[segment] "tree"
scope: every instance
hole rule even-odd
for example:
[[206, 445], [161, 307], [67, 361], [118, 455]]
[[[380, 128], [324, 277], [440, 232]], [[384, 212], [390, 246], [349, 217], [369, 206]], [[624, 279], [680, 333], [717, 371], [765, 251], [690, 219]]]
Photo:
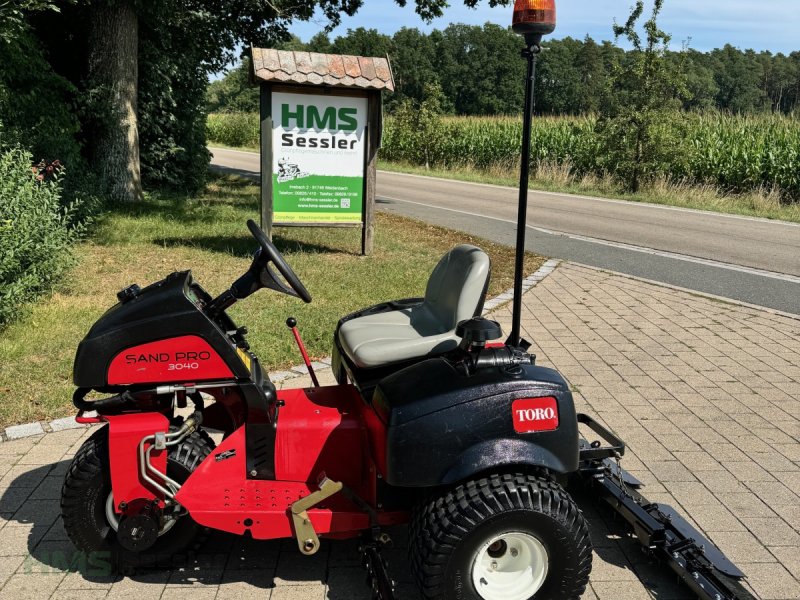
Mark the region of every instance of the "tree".
[[53, 0], [0, 0], [0, 41], [8, 44], [29, 28], [25, 18], [30, 14], [47, 10], [58, 12], [58, 7]]
[[[293, 21], [311, 19], [319, 9], [332, 27], [339, 24], [342, 14], [353, 15], [360, 7], [364, 0], [298, 0], [294, 2], [266, 2], [262, 0], [227, 0], [221, 4], [218, 0], [59, 0], [62, 9], [76, 2], [74, 9], [82, 15], [83, 30], [69, 31], [69, 36], [88, 39], [85, 73], [72, 83], [82, 83], [84, 94], [92, 99], [92, 107], [99, 111], [90, 124], [87, 143], [95, 170], [106, 176], [113, 201], [137, 201], [141, 196], [138, 105], [141, 45], [139, 35], [146, 23], [153, 31], [159, 31], [172, 39], [181, 38], [188, 40], [188, 46], [181, 48], [174, 44], [171, 48], [177, 57], [170, 64], [192, 75], [217, 72], [230, 62], [238, 45], [274, 45], [289, 38], [289, 28]], [[425, 20], [440, 16], [447, 5], [446, 0], [415, 0], [416, 12]], [[490, 0], [490, 5], [506, 5], [510, 0]], [[475, 6], [478, 0], [464, 0], [468, 6]], [[43, 0], [26, 0], [25, 4], [34, 3], [41, 4]], [[407, 0], [395, 0], [404, 7]], [[62, 39], [68, 36], [62, 31]]]
[[444, 95], [441, 86], [437, 83], [425, 84], [422, 101], [417, 102], [409, 98], [404, 99], [398, 107], [395, 113], [395, 126], [398, 130], [400, 136], [408, 139], [407, 147], [417, 149], [418, 154], [411, 157], [413, 163], [424, 163], [426, 169], [430, 169], [430, 165], [435, 159], [434, 151], [442, 147], [444, 128], [442, 119]]
[[436, 45], [437, 53], [434, 64], [439, 73], [439, 78], [446, 98], [451, 101], [456, 114], [510, 114], [519, 112], [523, 97], [524, 63], [518, 58], [521, 45], [519, 37], [513, 34], [509, 28], [487, 23], [483, 27], [460, 24], [449, 25], [442, 33]]
[[637, 193], [643, 181], [665, 170], [665, 166], [678, 154], [677, 147], [679, 122], [677, 114], [682, 98], [686, 95], [684, 74], [667, 57], [670, 36], [659, 28], [657, 21], [665, 0], [655, 0], [652, 15], [644, 25], [647, 40], [643, 43], [636, 26], [644, 11], [644, 0], [638, 0], [625, 25], [614, 25], [614, 32], [617, 39], [624, 36], [633, 47], [633, 52], [611, 72], [612, 95], [609, 102], [605, 102], [596, 128], [603, 148], [601, 163], [610, 172], [618, 173], [629, 190]]
[[754, 52], [748, 51], [744, 53], [727, 43], [723, 48], [712, 51], [711, 58], [714, 64], [715, 79], [719, 90], [716, 103], [719, 109], [735, 112], [751, 112], [764, 109], [767, 101], [762, 86], [762, 68], [758, 61]]
[[206, 94], [206, 104], [208, 112], [257, 112], [259, 108], [259, 89], [250, 83], [251, 61], [249, 57], [244, 57], [239, 65], [227, 73], [223, 78], [209, 83]]
[[339, 37], [333, 42], [332, 46], [329, 50], [330, 53], [363, 56], [383, 57], [392, 52], [393, 46], [392, 38], [387, 35], [379, 33], [376, 29], [367, 29], [360, 27], [354, 30], [349, 29], [346, 36]]
[[323, 31], [313, 36], [306, 45], [306, 50], [310, 52], [325, 53], [330, 53], [332, 44], [327, 33]]
[[713, 70], [709, 65], [708, 56], [687, 48], [683, 56], [675, 54], [670, 56], [673, 63], [673, 68], [678, 69], [683, 65], [686, 76], [687, 95], [684, 102], [684, 108], [694, 110], [707, 110], [715, 108], [716, 98], [719, 93], [719, 87], [716, 83]]
[[602, 50], [591, 37], [587, 35], [578, 51], [575, 64], [578, 71], [580, 84], [580, 102], [576, 112], [586, 113], [595, 113], [599, 111], [606, 84], [606, 73], [603, 63]]
[[100, 2], [93, 5], [90, 11], [88, 38], [91, 49], [88, 62], [88, 80], [95, 93], [95, 107], [99, 109], [99, 118], [95, 122], [90, 159], [102, 179], [107, 182], [109, 193], [113, 199], [123, 201], [137, 201], [143, 198], [140, 163], [138, 115], [139, 49], [139, 21], [134, 0], [118, 0], [114, 2]]
[[535, 110], [539, 112], [562, 115], [578, 113], [582, 110], [584, 91], [581, 72], [579, 66], [579, 58], [582, 45], [580, 41], [568, 37], [558, 41], [547, 43], [545, 56], [537, 68], [536, 97]]
[[393, 50], [390, 55], [396, 87], [395, 93], [387, 97], [387, 108], [391, 109], [398, 105], [406, 98], [421, 101], [423, 97], [424, 87], [427, 83], [440, 83], [440, 74], [435, 64], [437, 51], [434, 35], [427, 35], [414, 28], [408, 28], [404, 27], [397, 31], [393, 37]]

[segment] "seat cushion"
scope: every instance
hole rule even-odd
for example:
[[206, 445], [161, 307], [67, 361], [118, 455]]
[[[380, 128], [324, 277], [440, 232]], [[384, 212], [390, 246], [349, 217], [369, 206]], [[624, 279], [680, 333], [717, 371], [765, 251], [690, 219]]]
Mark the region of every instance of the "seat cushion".
[[432, 313], [426, 303], [411, 308], [364, 316], [343, 323], [339, 331], [339, 339], [342, 349], [358, 368], [370, 368], [452, 350], [458, 346], [459, 339], [455, 334], [454, 330], [444, 329], [441, 322]]
[[460, 340], [455, 334], [457, 322], [477, 316], [481, 312], [490, 274], [490, 261], [488, 256], [477, 247], [465, 244], [455, 247], [440, 259], [429, 278], [424, 299], [421, 304], [359, 316], [343, 322], [338, 331], [338, 340], [342, 350], [358, 368], [372, 368], [442, 353], [456, 348]]

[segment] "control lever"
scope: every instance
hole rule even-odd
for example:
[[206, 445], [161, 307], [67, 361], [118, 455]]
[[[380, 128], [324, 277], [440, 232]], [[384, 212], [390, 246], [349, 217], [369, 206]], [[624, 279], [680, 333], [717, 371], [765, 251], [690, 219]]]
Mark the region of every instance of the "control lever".
[[293, 317], [289, 317], [286, 321], [286, 325], [290, 328], [301, 353], [304, 363], [308, 370], [310, 376], [315, 387], [321, 387], [315, 373], [303, 342], [297, 328], [297, 320]]

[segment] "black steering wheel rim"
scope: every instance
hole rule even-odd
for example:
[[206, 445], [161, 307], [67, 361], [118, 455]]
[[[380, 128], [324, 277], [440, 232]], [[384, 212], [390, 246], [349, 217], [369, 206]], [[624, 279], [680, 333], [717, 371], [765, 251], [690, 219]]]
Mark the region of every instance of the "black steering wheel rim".
[[275, 246], [268, 238], [261, 228], [251, 219], [248, 219], [247, 225], [251, 233], [267, 256], [269, 262], [273, 263], [279, 272], [299, 298], [308, 303], [312, 302], [312, 297], [298, 277]]

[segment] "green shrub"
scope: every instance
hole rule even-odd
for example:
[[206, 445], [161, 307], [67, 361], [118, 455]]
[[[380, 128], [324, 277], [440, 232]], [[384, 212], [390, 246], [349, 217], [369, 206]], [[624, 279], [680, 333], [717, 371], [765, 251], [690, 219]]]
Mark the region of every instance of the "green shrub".
[[209, 143], [214, 143], [236, 147], [258, 147], [260, 128], [258, 113], [215, 113], [209, 115], [207, 121], [207, 136]]
[[71, 263], [71, 245], [83, 231], [85, 224], [75, 218], [78, 207], [75, 203], [65, 208], [61, 202], [61, 173], [58, 165], [32, 166], [32, 154], [17, 148], [0, 152], [0, 326], [21, 314], [26, 302], [34, 297], [50, 290]]

